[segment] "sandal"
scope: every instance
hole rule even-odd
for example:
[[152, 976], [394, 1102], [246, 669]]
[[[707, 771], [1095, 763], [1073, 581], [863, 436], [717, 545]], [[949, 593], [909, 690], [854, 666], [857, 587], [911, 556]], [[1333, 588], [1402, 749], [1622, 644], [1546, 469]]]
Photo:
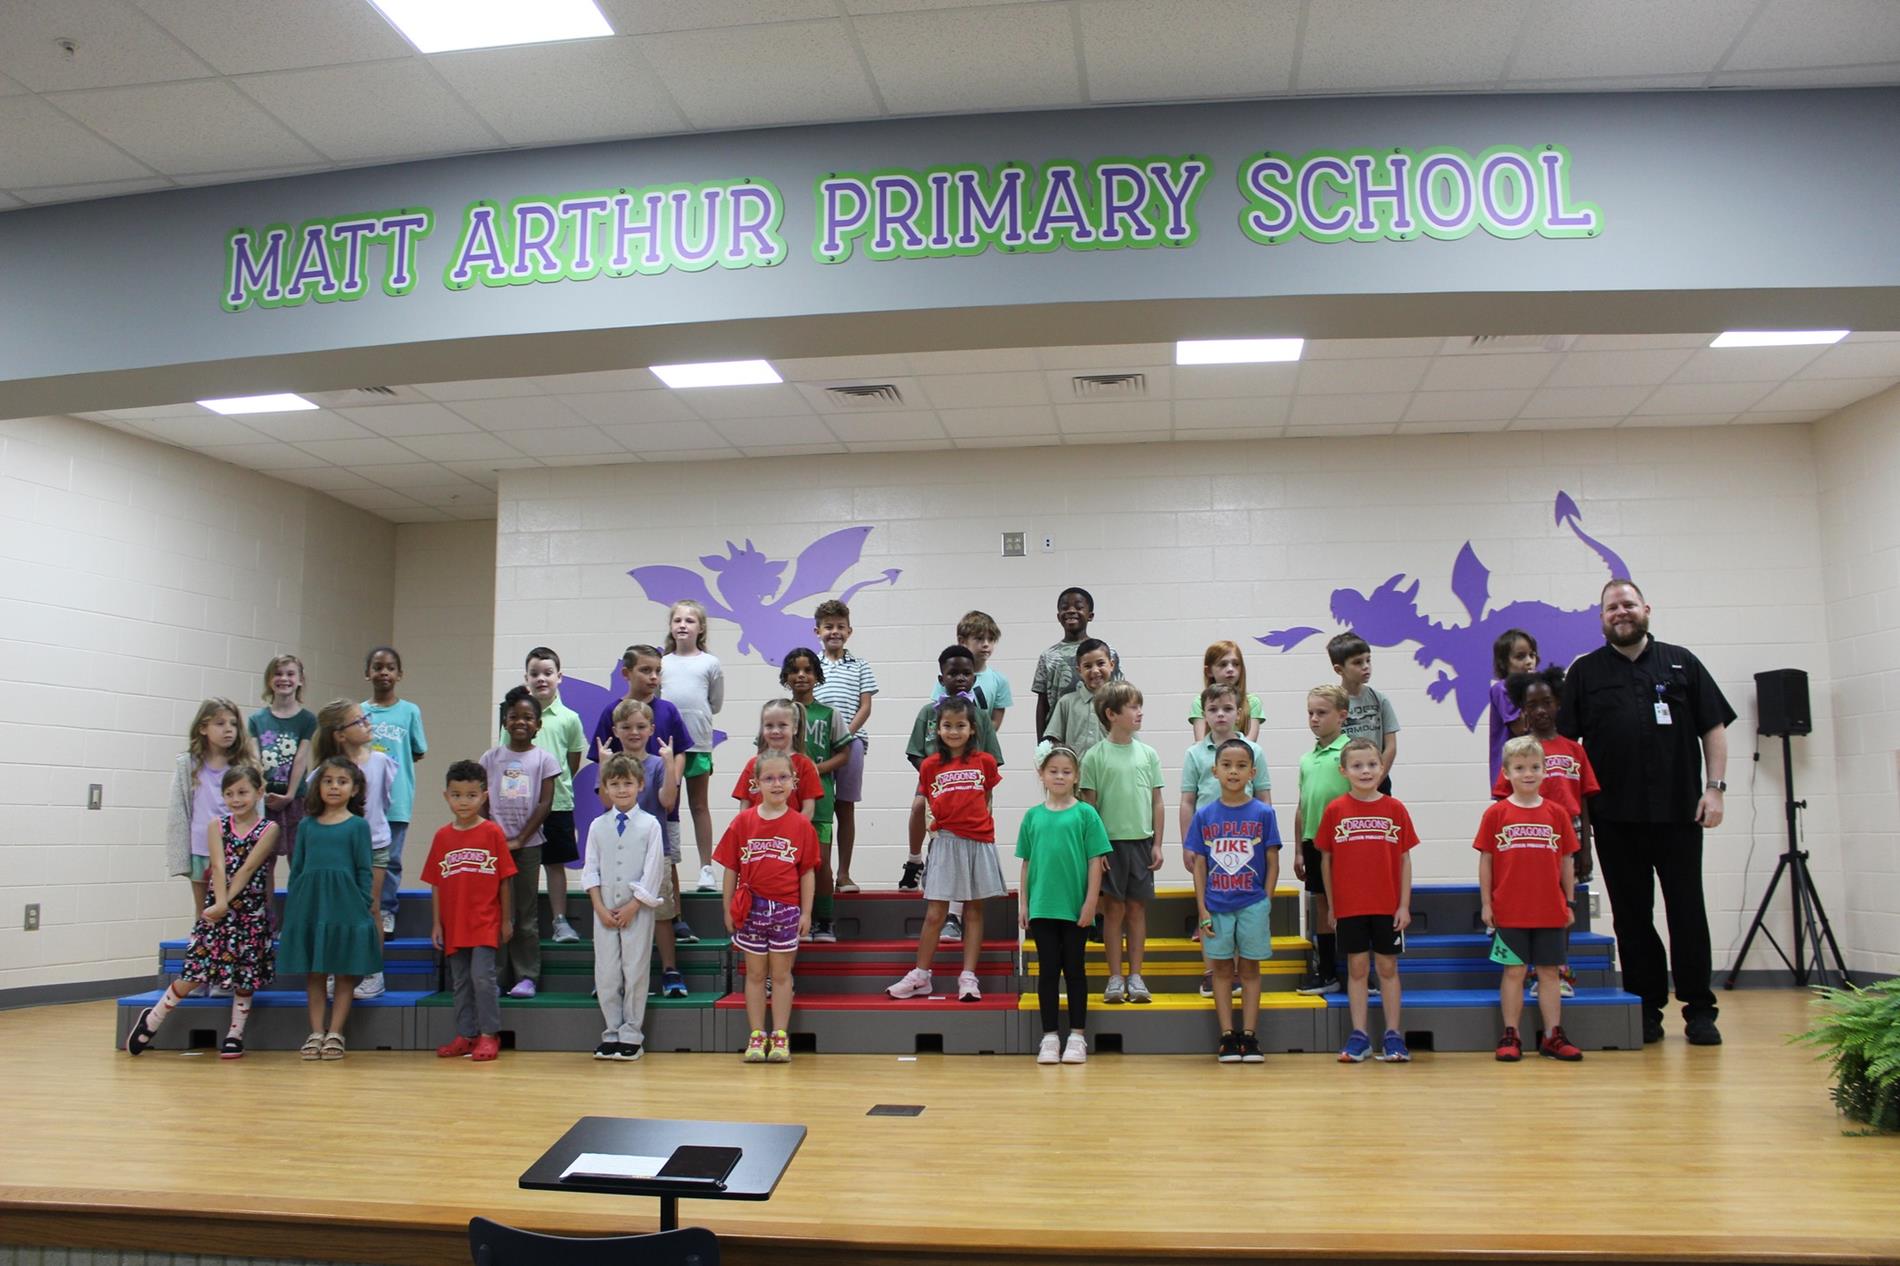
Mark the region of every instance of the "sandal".
[[307, 1061], [313, 1061], [321, 1058], [324, 1035], [320, 1032], [312, 1032], [307, 1038], [300, 1048], [301, 1058]]
[[337, 1060], [344, 1058], [346, 1051], [344, 1037], [339, 1033], [331, 1032], [321, 1037], [320, 1050], [320, 1058], [326, 1061]]
[[141, 1011], [124, 1042], [124, 1048], [130, 1056], [137, 1056], [149, 1047], [156, 1036], [156, 1032], [149, 1023], [154, 1007], [147, 1007]]
[[244, 1054], [244, 1044], [242, 1038], [234, 1034], [227, 1034], [220, 1045], [219, 1056], [221, 1060], [233, 1060], [242, 1058]]

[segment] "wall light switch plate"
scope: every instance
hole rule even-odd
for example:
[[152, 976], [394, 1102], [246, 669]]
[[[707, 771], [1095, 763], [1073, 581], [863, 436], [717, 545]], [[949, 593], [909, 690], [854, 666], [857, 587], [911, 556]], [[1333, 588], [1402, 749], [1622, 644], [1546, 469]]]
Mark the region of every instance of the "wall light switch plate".
[[103, 789], [102, 784], [89, 784], [87, 806], [88, 810], [100, 810], [102, 806]]

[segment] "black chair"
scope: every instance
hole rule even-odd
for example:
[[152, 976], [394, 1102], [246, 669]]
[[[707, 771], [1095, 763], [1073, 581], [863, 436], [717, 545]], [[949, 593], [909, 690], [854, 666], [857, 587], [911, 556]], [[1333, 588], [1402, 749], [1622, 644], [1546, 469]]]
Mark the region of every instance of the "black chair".
[[639, 1235], [579, 1238], [541, 1234], [509, 1227], [480, 1217], [470, 1219], [468, 1230], [473, 1266], [719, 1266], [718, 1238], [709, 1229], [693, 1227]]

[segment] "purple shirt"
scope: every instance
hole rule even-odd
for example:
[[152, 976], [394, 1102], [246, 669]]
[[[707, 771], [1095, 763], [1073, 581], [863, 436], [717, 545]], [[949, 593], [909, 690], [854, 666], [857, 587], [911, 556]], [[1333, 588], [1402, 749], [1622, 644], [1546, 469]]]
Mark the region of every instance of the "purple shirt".
[[[692, 749], [692, 738], [676, 705], [657, 696], [646, 701], [654, 716], [654, 727], [646, 748], [648, 755], [658, 755], [662, 739], [670, 740], [675, 756], [684, 755]], [[612, 714], [618, 700], [604, 708], [594, 729], [592, 737], [596, 750], [618, 753], [622, 750], [620, 741], [614, 736]]]
[[1510, 724], [1519, 717], [1520, 712], [1510, 701], [1505, 681], [1497, 680], [1491, 684], [1489, 692], [1490, 705], [1489, 714], [1489, 765], [1490, 785], [1494, 785], [1501, 768], [1502, 748], [1511, 735]]
[[210, 823], [226, 815], [221, 784], [226, 770], [201, 766], [196, 774], [189, 829], [192, 856], [208, 857], [207, 831]]
[[[504, 747], [496, 747], [485, 753], [480, 761], [488, 776], [488, 814], [510, 840], [519, 837], [522, 828], [538, 805], [541, 791], [547, 781], [558, 777], [560, 767], [553, 755], [536, 746], [523, 753]], [[537, 830], [532, 836], [521, 838], [519, 848], [532, 848], [543, 844], [543, 831]]]

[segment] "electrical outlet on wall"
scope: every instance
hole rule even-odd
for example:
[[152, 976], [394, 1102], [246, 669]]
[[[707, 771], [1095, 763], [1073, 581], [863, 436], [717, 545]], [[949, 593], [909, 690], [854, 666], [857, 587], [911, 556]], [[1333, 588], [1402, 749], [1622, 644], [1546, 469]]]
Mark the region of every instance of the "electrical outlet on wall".
[[39, 930], [41, 921], [41, 906], [37, 903], [28, 903], [24, 909], [23, 931], [32, 932]]

